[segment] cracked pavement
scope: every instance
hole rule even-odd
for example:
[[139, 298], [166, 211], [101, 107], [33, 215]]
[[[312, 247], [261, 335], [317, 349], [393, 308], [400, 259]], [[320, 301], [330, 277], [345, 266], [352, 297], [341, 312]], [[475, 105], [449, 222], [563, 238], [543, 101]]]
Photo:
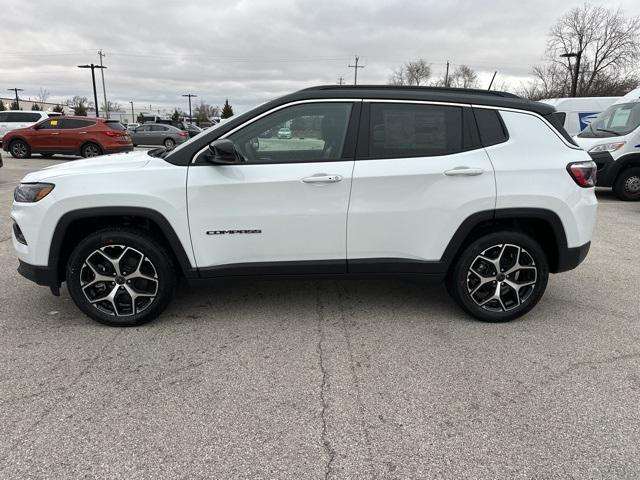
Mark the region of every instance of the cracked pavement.
[[584, 264], [575, 271], [551, 277], [547, 291], [538, 308], [521, 320], [505, 324], [485, 324], [469, 319], [449, 300], [443, 287], [405, 280], [222, 281], [206, 286], [180, 286], [168, 311], [150, 326], [115, 330], [90, 321], [74, 307], [64, 287], [60, 298], [18, 276], [10, 240], [10, 204], [13, 187], [26, 172], [57, 162], [38, 158], [20, 161], [4, 156], [6, 166], [0, 169], [0, 443], [0, 478], [247, 479], [512, 479], [640, 479], [640, 357], [640, 203], [620, 203], [607, 191], [599, 192], [600, 212], [592, 249]]

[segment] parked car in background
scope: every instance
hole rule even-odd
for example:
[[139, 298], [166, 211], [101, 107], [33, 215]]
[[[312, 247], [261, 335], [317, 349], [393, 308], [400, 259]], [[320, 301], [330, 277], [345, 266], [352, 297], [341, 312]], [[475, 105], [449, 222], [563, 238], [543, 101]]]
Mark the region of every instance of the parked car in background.
[[290, 129], [285, 127], [278, 129], [277, 137], [280, 139], [291, 139], [292, 137], [292, 133]]
[[6, 111], [0, 111], [0, 143], [1, 145], [4, 135], [8, 132], [15, 129], [28, 127], [37, 123], [44, 119], [49, 118], [49, 113], [42, 111], [31, 111], [10, 110]]
[[177, 128], [171, 125], [167, 125], [154, 123], [145, 123], [130, 132], [134, 146], [141, 145], [147, 146], [162, 145], [169, 150], [173, 149], [176, 145], [185, 142], [189, 137], [188, 132]]
[[2, 148], [16, 158], [27, 158], [33, 153], [38, 153], [45, 157], [49, 157], [55, 154], [78, 155], [85, 157], [92, 157], [104, 154], [124, 152], [134, 149], [131, 138], [125, 128], [119, 121], [96, 118], [64, 116], [62, 117], [48, 118], [30, 127], [13, 130], [5, 135]]
[[133, 130], [139, 126], [140, 126], [140, 123], [129, 123], [124, 126], [128, 129], [126, 130]]
[[572, 136], [576, 135], [586, 128], [597, 116], [601, 112], [605, 110], [621, 97], [573, 97], [571, 98], [557, 98], [540, 100], [541, 102], [549, 104], [555, 107], [563, 123], [565, 130]]
[[192, 123], [188, 123], [183, 121], [163, 120], [161, 119], [154, 123], [156, 123], [173, 126], [181, 130], [186, 131], [189, 135], [189, 139], [197, 135], [203, 131], [202, 129]]
[[620, 99], [604, 111], [584, 130], [575, 138], [576, 142], [590, 154], [598, 168], [597, 185], [604, 187], [612, 187], [615, 195], [622, 200], [631, 201], [640, 201], [640, 88], [637, 88]]

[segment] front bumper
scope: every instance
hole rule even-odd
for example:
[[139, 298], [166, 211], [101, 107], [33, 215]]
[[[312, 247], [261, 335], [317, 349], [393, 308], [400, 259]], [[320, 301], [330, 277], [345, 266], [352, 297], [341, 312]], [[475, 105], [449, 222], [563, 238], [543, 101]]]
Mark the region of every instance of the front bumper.
[[608, 187], [612, 186], [616, 176], [616, 164], [610, 152], [600, 152], [596, 153], [589, 153], [592, 159], [597, 166], [597, 186]]
[[589, 251], [591, 242], [588, 242], [583, 245], [573, 248], [564, 248], [559, 251], [557, 266], [553, 273], [558, 273], [568, 271], [574, 269], [584, 261]]
[[17, 271], [24, 277], [41, 286], [48, 286], [55, 295], [59, 295], [60, 284], [57, 277], [57, 273], [52, 269], [47, 266], [35, 266], [19, 260], [19, 264]]

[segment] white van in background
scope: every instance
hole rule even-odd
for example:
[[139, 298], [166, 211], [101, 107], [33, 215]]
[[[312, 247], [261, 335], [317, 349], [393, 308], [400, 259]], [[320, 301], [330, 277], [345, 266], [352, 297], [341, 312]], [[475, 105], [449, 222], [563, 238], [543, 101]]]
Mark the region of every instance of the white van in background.
[[2, 143], [2, 138], [7, 132], [15, 129], [28, 127], [50, 116], [59, 115], [53, 112], [37, 111], [8, 110], [6, 111], [0, 111], [0, 146]]
[[637, 88], [620, 99], [604, 111], [578, 135], [574, 137], [576, 142], [591, 155], [598, 168], [597, 179], [597, 186], [612, 187], [615, 194], [622, 200], [640, 200], [640, 88]]
[[559, 113], [564, 115], [564, 129], [572, 136], [578, 134], [594, 120], [599, 113], [605, 110], [621, 97], [572, 97], [570, 98], [558, 98], [539, 100], [542, 102], [554, 106]]

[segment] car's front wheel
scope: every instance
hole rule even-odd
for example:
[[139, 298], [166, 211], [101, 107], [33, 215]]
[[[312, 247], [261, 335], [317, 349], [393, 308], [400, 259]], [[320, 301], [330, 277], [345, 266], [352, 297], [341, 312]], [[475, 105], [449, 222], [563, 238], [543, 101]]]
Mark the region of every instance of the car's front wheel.
[[29, 145], [25, 141], [21, 140], [15, 140], [11, 142], [9, 147], [9, 151], [14, 158], [21, 159], [29, 158], [31, 154], [31, 150]]
[[620, 173], [613, 186], [613, 191], [619, 199], [626, 201], [636, 201], [640, 200], [640, 168], [636, 167], [628, 168]]
[[471, 242], [458, 258], [448, 278], [449, 292], [456, 302], [471, 315], [483, 321], [500, 322], [512, 320], [521, 316], [529, 311], [538, 303], [546, 288], [549, 272], [548, 261], [540, 245], [532, 238], [519, 232], [503, 231], [485, 235]]
[[158, 242], [143, 232], [131, 229], [119, 228], [110, 228], [93, 233], [80, 242], [72, 253], [67, 265], [66, 278], [69, 292], [76, 305], [87, 315], [98, 322], [112, 326], [134, 326], [143, 324], [156, 318], [167, 306], [172, 296], [175, 284], [175, 273], [168, 253]]

